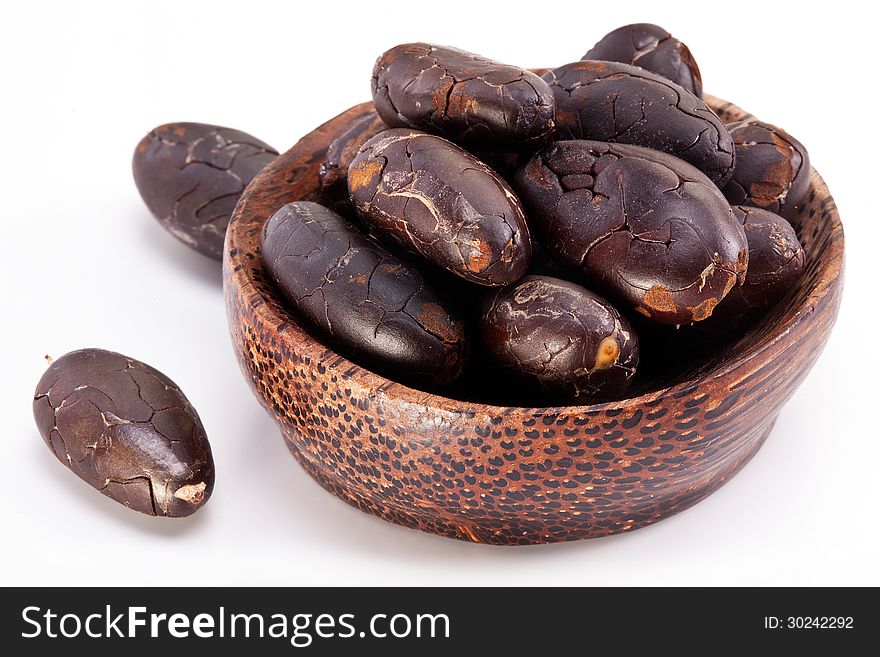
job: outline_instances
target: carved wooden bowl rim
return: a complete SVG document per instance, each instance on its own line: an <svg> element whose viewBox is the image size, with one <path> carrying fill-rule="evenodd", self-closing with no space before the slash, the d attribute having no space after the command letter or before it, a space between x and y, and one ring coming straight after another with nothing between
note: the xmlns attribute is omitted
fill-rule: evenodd
<svg viewBox="0 0 880 657"><path fill-rule="evenodd" d="M245 260L240 254L258 254L260 234L251 228L254 202L265 192L266 185L298 159L326 148L337 134L321 130L343 116L356 116L372 109L372 103L367 102L353 107L311 132L262 170L245 190L235 210L227 233L224 257L224 281L227 296L236 291L240 299L246 300L256 319L265 327L272 327L278 340L288 344L317 363L333 361L333 372L344 373L345 379L386 398L414 404L449 413L479 413L494 416L537 416L564 413L570 415L590 414L610 409L626 410L629 406L639 406L685 389L696 389L756 359L786 337L803 322L808 322L815 317L813 310L831 292L843 271L844 253L843 229L837 209L821 177L815 169L811 169L811 187L823 201L828 200L827 219L832 223L831 232L839 234L819 256L817 275L809 283L809 292L795 308L789 308L768 337L751 344L742 341L712 368L700 371L668 385L635 396L603 403L577 406L545 407L505 406L461 400L414 389L365 369L326 346L304 329L286 312L280 299L268 299L255 283L255 274L261 267L259 259ZM703 100L727 122L755 117L733 104L706 94ZM315 174L313 187L305 187L302 196L317 191L320 182ZM316 170L320 162L310 162ZM242 318L229 318L238 323Z"/></svg>

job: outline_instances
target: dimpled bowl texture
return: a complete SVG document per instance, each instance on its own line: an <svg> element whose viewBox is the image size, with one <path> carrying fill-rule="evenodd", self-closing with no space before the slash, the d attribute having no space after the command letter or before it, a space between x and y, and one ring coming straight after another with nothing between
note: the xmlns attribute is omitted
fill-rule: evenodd
<svg viewBox="0 0 880 657"><path fill-rule="evenodd" d="M797 288L745 336L671 382L636 397L590 406L524 408L458 401L406 387L354 364L313 337L284 308L260 263L260 234L263 223L283 204L303 199L321 202L318 171L328 144L372 104L366 103L350 109L313 131L266 167L247 188L235 210L228 230L223 264L228 321L238 362L258 400L274 417L293 456L327 490L363 511L402 525L468 541L507 545L571 541L630 531L682 511L709 495L736 474L762 446L781 408L803 380L821 352L835 321L843 285L844 235L836 207L822 178L813 170L808 198L795 223L807 256L805 272ZM707 101L726 122L750 116L731 104L707 96Z"/></svg>

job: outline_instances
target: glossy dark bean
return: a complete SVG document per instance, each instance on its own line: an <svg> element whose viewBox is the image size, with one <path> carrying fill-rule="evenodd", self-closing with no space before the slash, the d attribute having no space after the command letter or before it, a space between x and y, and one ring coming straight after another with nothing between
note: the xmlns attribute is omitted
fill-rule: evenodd
<svg viewBox="0 0 880 657"><path fill-rule="evenodd" d="M741 204L762 208L790 219L797 213L809 190L810 165L808 153L801 143L777 127L753 119L727 125L734 142L736 150L736 164L732 179L723 188L724 194L733 205Z"/></svg>
<svg viewBox="0 0 880 657"><path fill-rule="evenodd" d="M325 160L319 170L319 176L323 190L333 192L338 190L347 194L346 178L349 166L364 143L374 136L387 129L386 125L375 111L371 111L352 124L350 128L334 140L327 149Z"/></svg>
<svg viewBox="0 0 880 657"><path fill-rule="evenodd" d="M606 295L657 322L683 325L710 316L715 306L745 274L748 259L744 231L718 189L703 174L681 160L666 154L637 146L576 140L557 142L530 159L517 173L516 185L539 237L554 259L567 269L580 270Z"/></svg>
<svg viewBox="0 0 880 657"><path fill-rule="evenodd" d="M640 23L620 27L608 33L592 48L584 55L583 60L598 60L618 62L638 66L672 81L698 97L702 98L702 83L699 68L688 47L663 28L654 24Z"/></svg>
<svg viewBox="0 0 880 657"><path fill-rule="evenodd" d="M732 206L734 215L744 228L749 250L749 264L743 285L734 287L717 309L719 320L732 321L750 319L758 312L775 304L792 289L803 272L805 261L805 253L792 226L780 216L759 208L743 206Z"/></svg>
<svg viewBox="0 0 880 657"><path fill-rule="evenodd" d="M66 354L52 363L37 385L32 406L36 423L45 441L58 459L82 479L107 496L133 509L149 515L179 517L190 515L206 503L213 489L215 474L210 445L198 415L179 388L163 374L148 365L120 354L99 349L85 349Z"/></svg>
<svg viewBox="0 0 880 657"><path fill-rule="evenodd" d="M531 259L531 242L524 214L519 201L508 184L496 173L463 149L440 137L408 129L391 129L377 135L364 144L349 169L348 184L350 195L360 216L377 231L386 234L405 247L441 267L473 283L490 286L502 286L513 282L525 273Z"/></svg>
<svg viewBox="0 0 880 657"><path fill-rule="evenodd" d="M372 80L373 100L380 115L390 127L407 127L440 134L458 142L490 142L513 146L541 145L548 139L553 129L555 108L552 93L541 78L528 70L503 64L458 49L422 43L410 43L397 46L384 53L375 64Z"/></svg>
<svg viewBox="0 0 880 657"><path fill-rule="evenodd" d="M218 126L195 123L172 123L157 127L141 140L135 150L132 165L135 183L149 210L170 233L192 248L215 259L221 259L226 230L232 212L244 188L262 168L279 154L272 147L244 132Z"/></svg>
<svg viewBox="0 0 880 657"><path fill-rule="evenodd" d="M733 141L721 120L703 101L673 82L641 68L616 62L578 61L555 69L544 75L554 93L557 105L557 139L584 139L644 146L680 157L705 173L716 185L723 186L733 174L735 157Z"/></svg>
<svg viewBox="0 0 880 657"><path fill-rule="evenodd" d="M638 340L629 323L605 300L577 284L547 276L528 276L515 285L498 291L488 299L481 325L482 338L486 347L498 363L513 375L534 384L560 402L586 402L615 398L625 391L636 370L638 362Z"/></svg>
<svg viewBox="0 0 880 657"><path fill-rule="evenodd" d="M309 202L293 202L282 207L264 225L261 246L263 264L272 279L300 316L304 318L337 348L363 364L391 378L424 386L440 386L459 377L465 362L468 344L464 323L455 311L410 263L394 255L372 239L362 234L343 218L323 206Z"/></svg>

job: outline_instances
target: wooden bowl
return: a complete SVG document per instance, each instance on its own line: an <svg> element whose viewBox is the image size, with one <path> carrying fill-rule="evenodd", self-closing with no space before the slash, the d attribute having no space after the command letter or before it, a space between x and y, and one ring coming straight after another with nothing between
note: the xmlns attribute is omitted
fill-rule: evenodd
<svg viewBox="0 0 880 657"><path fill-rule="evenodd" d="M702 500L736 474L763 444L779 412L818 358L836 319L843 283L844 235L835 204L820 175L813 169L809 199L795 223L807 255L807 269L796 291L729 349L722 350L672 383L628 399L590 406L523 408L464 402L415 390L368 371L325 346L286 312L261 267L259 242L262 223L283 204L302 199L321 201L317 172L329 143L372 105L366 102L345 112L311 132L262 171L245 190L229 225L223 264L228 321L238 361L258 399L274 417L294 458L326 489L359 509L399 524L463 540L506 545L569 541L629 531L659 521ZM708 103L728 122L749 115L730 104L707 96Z"/></svg>

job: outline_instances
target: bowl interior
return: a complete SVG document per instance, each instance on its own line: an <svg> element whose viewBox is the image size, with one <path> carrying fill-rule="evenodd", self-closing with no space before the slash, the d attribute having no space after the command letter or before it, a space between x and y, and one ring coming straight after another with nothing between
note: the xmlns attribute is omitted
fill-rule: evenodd
<svg viewBox="0 0 880 657"><path fill-rule="evenodd" d="M372 110L372 103L364 103L348 110L313 131L262 171L244 193L236 209L228 231L224 264L226 285L235 287L241 299L246 299L262 325L274 329L273 340L285 341L312 360L335 370L352 383L371 391L458 413L485 411L501 414L517 411L533 413L543 410L528 404L490 404L415 390L361 367L322 343L290 313L266 276L260 262L260 231L265 220L283 204L296 200L310 200L330 205L336 200L321 193L318 172L328 144L353 121ZM843 261L843 231L834 201L819 174L813 168L807 201L793 223L806 253L806 269L797 286L778 304L746 331L714 346L712 351L681 359L675 365L638 381L626 399L580 407L565 407L571 412L587 412L649 400L683 389L689 389L736 367L744 361L760 357L761 352L790 333L801 322L806 321L842 281ZM735 105L707 95L706 100L725 122L752 117ZM557 407L545 407L546 412L557 412Z"/></svg>

